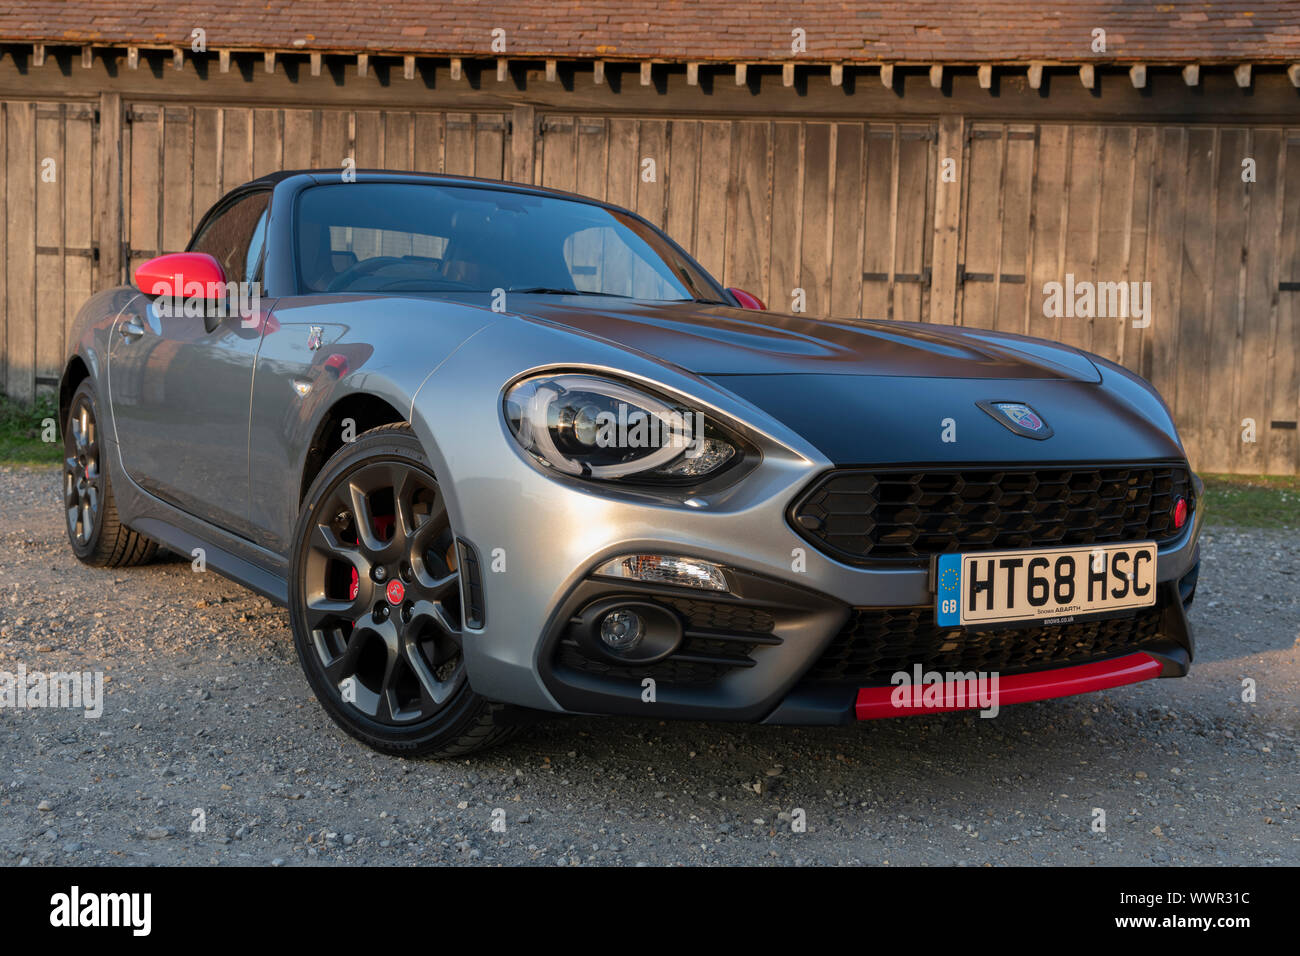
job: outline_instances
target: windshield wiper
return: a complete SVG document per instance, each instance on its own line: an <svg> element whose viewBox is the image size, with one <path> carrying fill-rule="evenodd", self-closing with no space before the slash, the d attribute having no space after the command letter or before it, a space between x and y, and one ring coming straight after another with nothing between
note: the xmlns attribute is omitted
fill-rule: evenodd
<svg viewBox="0 0 1300 956"><path fill-rule="evenodd" d="M606 292L536 286L538 287L514 288L504 290L508 293L532 294L577 295L598 296L628 298L627 296Z"/></svg>

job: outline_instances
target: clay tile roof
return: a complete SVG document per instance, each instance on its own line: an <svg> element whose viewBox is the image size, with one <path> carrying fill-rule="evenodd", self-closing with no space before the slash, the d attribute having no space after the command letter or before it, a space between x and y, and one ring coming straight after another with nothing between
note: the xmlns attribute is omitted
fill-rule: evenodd
<svg viewBox="0 0 1300 956"><path fill-rule="evenodd" d="M791 59L791 30L805 29L808 49L798 58L819 62L1006 63L1039 60L1074 63L1300 61L1300 4L1292 0L1171 0L1161 3L1142 0L946 0L855 0L730 0L513 0L350 2L335 0L24 0L0 11L0 42L188 48L193 28L204 28L208 49L236 49L564 59L659 59L671 61L781 61ZM1106 30L1106 53L1091 51L1093 29ZM491 50L493 29L506 30L506 53Z"/></svg>

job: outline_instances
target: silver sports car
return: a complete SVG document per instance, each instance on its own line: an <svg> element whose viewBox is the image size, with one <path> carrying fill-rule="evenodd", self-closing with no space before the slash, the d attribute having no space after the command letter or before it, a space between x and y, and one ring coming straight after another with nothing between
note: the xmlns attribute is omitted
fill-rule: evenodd
<svg viewBox="0 0 1300 956"><path fill-rule="evenodd" d="M288 606L296 648L313 693L344 731L389 754L453 756L496 742L536 712L820 724L1013 703L1186 674L1194 648L1185 614L1198 572L1199 488L1166 406L1147 383L1114 363L1058 344L973 328L773 315L751 294L722 286L674 242L637 214L590 199L521 185L409 173L283 172L249 183L224 196L200 222L187 251L141 264L133 286L98 292L81 310L60 387L68 539L80 560L105 567L145 562L162 546Z"/></svg>

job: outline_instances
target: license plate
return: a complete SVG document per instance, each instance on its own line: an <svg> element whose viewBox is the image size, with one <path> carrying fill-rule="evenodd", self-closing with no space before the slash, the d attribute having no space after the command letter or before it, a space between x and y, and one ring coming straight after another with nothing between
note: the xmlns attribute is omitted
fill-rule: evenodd
<svg viewBox="0 0 1300 956"><path fill-rule="evenodd" d="M1156 599L1156 546L1154 541L1113 545L953 554L938 556L936 587L936 617L938 625L947 627L1041 621L1063 624L1079 616L1152 606Z"/></svg>

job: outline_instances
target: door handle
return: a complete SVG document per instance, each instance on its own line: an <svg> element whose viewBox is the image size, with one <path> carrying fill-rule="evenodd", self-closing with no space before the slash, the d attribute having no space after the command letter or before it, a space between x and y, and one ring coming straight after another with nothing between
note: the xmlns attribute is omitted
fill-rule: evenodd
<svg viewBox="0 0 1300 956"><path fill-rule="evenodd" d="M125 341L132 341L142 336L145 331L144 327L138 318L131 318L122 323L119 327L119 333Z"/></svg>

